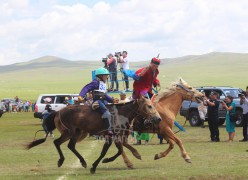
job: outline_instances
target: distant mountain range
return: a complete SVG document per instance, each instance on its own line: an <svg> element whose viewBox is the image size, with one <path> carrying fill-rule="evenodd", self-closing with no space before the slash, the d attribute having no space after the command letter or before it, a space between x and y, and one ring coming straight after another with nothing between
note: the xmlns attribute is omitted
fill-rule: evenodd
<svg viewBox="0 0 248 180"><path fill-rule="evenodd" d="M90 69L96 68L103 65L104 64L100 61L72 61L64 59L59 57L51 56L46 56L31 60L27 62L12 64L10 65L0 66L0 73L3 73L12 71L20 71L33 69L48 68L58 68L56 67L65 68L79 67L92 68ZM246 63L248 58L248 54L246 53L227 53L214 52L210 53L201 55L191 55L175 58L169 58L161 59L161 64L162 66L166 65L168 66L175 65L179 65L196 64L206 62L217 64L221 63L233 65L238 64ZM149 61L132 62L131 60L130 65L133 68L138 68L146 65L149 64Z"/></svg>

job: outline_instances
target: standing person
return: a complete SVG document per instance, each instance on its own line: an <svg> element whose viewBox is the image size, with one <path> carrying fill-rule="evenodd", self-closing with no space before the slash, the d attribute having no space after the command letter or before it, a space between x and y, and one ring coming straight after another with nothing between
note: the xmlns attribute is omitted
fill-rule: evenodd
<svg viewBox="0 0 248 180"><path fill-rule="evenodd" d="M121 91L120 94L120 98L119 103L126 103L131 101L127 98L126 97L126 92L125 91Z"/></svg>
<svg viewBox="0 0 248 180"><path fill-rule="evenodd" d="M240 140L240 142L244 142L248 141L247 132L248 115L248 85L246 88L246 92L242 94L241 93L240 100L240 105L242 106L243 112L243 138L244 139Z"/></svg>
<svg viewBox="0 0 248 180"><path fill-rule="evenodd" d="M210 137L212 142L218 142L220 141L219 136L218 122L219 120L218 113L219 105L219 101L217 100L218 94L217 92L213 91L212 91L210 95L210 101L209 99L205 102L207 102L208 110L208 120L210 133Z"/></svg>
<svg viewBox="0 0 248 180"><path fill-rule="evenodd" d="M117 53L117 57L118 63L121 63L121 68L122 70L126 70L129 69L129 61L127 55L127 51L123 51L122 54L122 58L119 53L118 55ZM126 91L128 92L130 91L129 88L129 83L128 76L124 73L123 72L124 76L124 79L126 87Z"/></svg>
<svg viewBox="0 0 248 180"><path fill-rule="evenodd" d="M204 100L204 101L198 104L198 110L201 121L201 128L205 128L204 123L207 113L207 107L206 100ZM204 98L206 98L205 93L204 91L201 91L204 96Z"/></svg>
<svg viewBox="0 0 248 180"><path fill-rule="evenodd" d="M50 115L52 110L52 106L50 104L52 99L48 97L44 99L44 101L46 105L44 110L42 114L43 115L42 118L42 126L44 130L46 133L47 135L48 131L45 125L45 121L44 120ZM49 133L51 137L52 135L53 139L54 137L53 131L50 131Z"/></svg>
<svg viewBox="0 0 248 180"><path fill-rule="evenodd" d="M101 117L104 122L105 127L107 131L108 135L113 135L113 133L111 123L111 114L106 106L107 102L113 103L117 103L119 101L116 99L109 97L106 92L107 89L105 84L109 75L110 74L108 70L104 68L100 68L96 70L96 79L95 79L90 83L83 87L83 88L79 94L79 98L78 96L79 101L86 100L87 100L86 94L91 91L92 93L93 91L93 101L92 108L93 110L97 110L101 115Z"/></svg>
<svg viewBox="0 0 248 180"><path fill-rule="evenodd" d="M71 96L69 96L68 105L73 105L74 103L74 102Z"/></svg>
<svg viewBox="0 0 248 180"><path fill-rule="evenodd" d="M13 105L12 101L9 101L9 112L12 112L13 110Z"/></svg>
<svg viewBox="0 0 248 180"><path fill-rule="evenodd" d="M136 76L140 79L139 80L135 80L133 84L133 91L134 89L133 95L133 99L136 99L140 97L141 94L150 98L153 96L152 90L152 86L156 87L161 85L158 79L157 78L158 73L159 75L158 67L160 64L160 59L155 57L151 59L151 61L149 66L140 69L135 72Z"/></svg>
<svg viewBox="0 0 248 180"><path fill-rule="evenodd" d="M110 74L111 85L110 89L111 91L115 90L113 91L118 91L119 88L119 84L117 78L117 62L115 58L114 59L113 54L110 53L108 56L108 58L107 63ZM114 89L114 81L116 84L116 89Z"/></svg>
<svg viewBox="0 0 248 180"><path fill-rule="evenodd" d="M236 106L234 102L233 101L233 97L229 95L228 95L225 100L226 100L226 104L224 101L221 102L224 109L225 107L226 111L226 131L228 132L229 138L229 142L232 142L235 135L235 122L231 122L230 118L230 114L235 114L236 108Z"/></svg>
<svg viewBox="0 0 248 180"><path fill-rule="evenodd" d="M28 112L29 108L29 103L27 99L24 105L24 111L27 112Z"/></svg>

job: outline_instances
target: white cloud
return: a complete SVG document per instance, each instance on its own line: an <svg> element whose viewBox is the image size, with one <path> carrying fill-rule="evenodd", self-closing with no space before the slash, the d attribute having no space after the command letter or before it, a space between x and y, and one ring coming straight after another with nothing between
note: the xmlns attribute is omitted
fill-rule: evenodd
<svg viewBox="0 0 248 180"><path fill-rule="evenodd" d="M36 2L25 0L0 1L0 65L29 60L35 58L46 55L54 55L73 60L79 60L99 59L110 52L125 50L129 51L129 58L135 60L142 60L149 59L159 53L164 57L176 57L191 54L197 54L206 53L210 51L224 51L247 52L248 46L246 41L247 37L248 25L247 21L248 15L248 2L244 0L236 1L232 0L228 1L222 0L215 1L211 0L191 0L187 1L179 0L174 1L166 0L124 0L115 4L111 4L101 0L91 7L78 2L74 4L67 5L59 3L55 0L48 1L36 1Z"/></svg>

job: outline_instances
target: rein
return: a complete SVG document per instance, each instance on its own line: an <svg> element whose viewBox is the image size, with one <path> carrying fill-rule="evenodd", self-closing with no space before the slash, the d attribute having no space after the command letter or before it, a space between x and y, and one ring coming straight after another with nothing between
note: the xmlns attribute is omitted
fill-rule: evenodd
<svg viewBox="0 0 248 180"><path fill-rule="evenodd" d="M140 105L139 101L138 100L137 98L133 103L133 104L136 103L138 104L137 110L136 108L135 110L129 107L126 107L132 112L134 112L135 116L134 114L134 118L141 116L144 116L142 115L138 112L142 110L140 109L145 105ZM149 113L147 112L142 111L147 117L145 118L147 118L151 117L154 113L154 111Z"/></svg>
<svg viewBox="0 0 248 180"><path fill-rule="evenodd" d="M186 89L183 85L179 84L176 84L177 87L179 87L187 92L186 94L186 96L189 91L191 94L192 94L190 103L188 107L188 110L186 111L189 111L190 105L191 107L193 96L194 98L194 93L191 92L193 91L190 91L187 87ZM185 118L185 121L182 127L185 127L187 120L187 118ZM174 132L175 134L181 131L182 130L177 130L179 131ZM183 94L182 92L181 94ZM188 112L186 113L188 114Z"/></svg>

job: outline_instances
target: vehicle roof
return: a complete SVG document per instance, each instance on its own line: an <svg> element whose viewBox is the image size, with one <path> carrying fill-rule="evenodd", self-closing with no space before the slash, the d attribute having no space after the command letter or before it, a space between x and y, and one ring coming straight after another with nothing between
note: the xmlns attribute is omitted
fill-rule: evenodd
<svg viewBox="0 0 248 180"><path fill-rule="evenodd" d="M67 93L69 94L41 94L38 96L50 96L63 95L77 95L78 96L80 94L73 94Z"/></svg>

